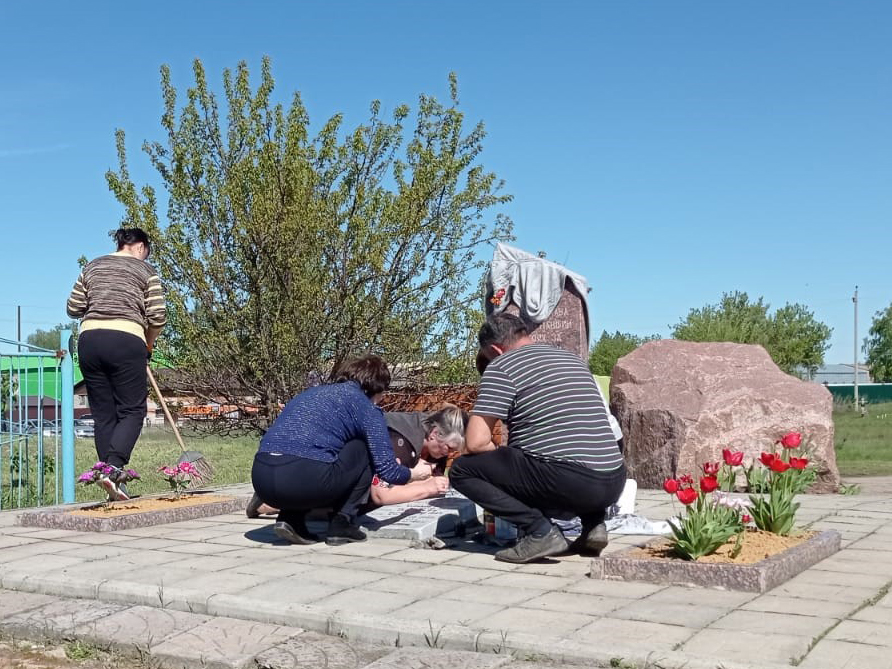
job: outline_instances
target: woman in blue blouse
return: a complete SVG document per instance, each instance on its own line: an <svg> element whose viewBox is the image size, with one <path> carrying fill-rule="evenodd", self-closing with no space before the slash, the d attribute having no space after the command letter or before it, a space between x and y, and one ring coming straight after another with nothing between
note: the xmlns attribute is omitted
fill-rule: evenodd
<svg viewBox="0 0 892 669"><path fill-rule="evenodd" d="M334 383L308 389L291 400L263 437L252 468L252 480L255 491L265 503L280 509L274 528L276 535L298 545L317 541L306 528L305 515L309 509L333 507L335 514L330 523L326 543L333 545L365 540L366 536L355 523L358 508L366 499L373 475L388 483L398 485L431 477L431 465L422 460L412 470L399 464L394 456L384 416L377 404L390 382L390 372L385 362L378 356L367 355L347 363L339 369Z"/></svg>

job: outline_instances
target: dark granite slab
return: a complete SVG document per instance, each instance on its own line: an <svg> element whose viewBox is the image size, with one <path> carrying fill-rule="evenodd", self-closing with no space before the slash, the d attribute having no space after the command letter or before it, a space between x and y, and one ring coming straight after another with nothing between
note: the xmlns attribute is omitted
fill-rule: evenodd
<svg viewBox="0 0 892 669"><path fill-rule="evenodd" d="M788 550L753 564L719 564L701 563L679 560L634 558L628 555L637 548L632 547L610 555L592 560L591 578L700 586L742 591L764 593L838 551L841 544L841 536L836 530L827 530L819 533L802 543Z"/></svg>
<svg viewBox="0 0 892 669"><path fill-rule="evenodd" d="M172 508L132 513L110 517L91 517L71 514L72 510L96 507L97 503L72 504L32 509L21 513L17 519L17 525L81 531L104 532L131 529L244 511L247 499L241 496L227 497L216 501ZM193 493L198 497L204 494L217 495L210 491Z"/></svg>

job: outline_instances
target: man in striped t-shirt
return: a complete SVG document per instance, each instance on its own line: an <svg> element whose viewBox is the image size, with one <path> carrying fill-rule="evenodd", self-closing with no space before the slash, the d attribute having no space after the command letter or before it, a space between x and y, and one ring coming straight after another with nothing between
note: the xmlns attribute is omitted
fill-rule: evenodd
<svg viewBox="0 0 892 669"><path fill-rule="evenodd" d="M495 553L496 560L523 563L567 551L568 542L548 518L565 513L582 517L583 531L576 548L598 554L607 544L605 521L606 509L618 499L627 478L623 460L609 423L607 408L584 361L568 351L532 341L521 318L504 313L489 318L478 333L481 356L486 362L477 398L467 429L465 455L456 460L450 472L450 482L459 492L491 512L517 525L522 537L515 546ZM498 419L506 423L508 434L507 448L496 448L491 434Z"/></svg>

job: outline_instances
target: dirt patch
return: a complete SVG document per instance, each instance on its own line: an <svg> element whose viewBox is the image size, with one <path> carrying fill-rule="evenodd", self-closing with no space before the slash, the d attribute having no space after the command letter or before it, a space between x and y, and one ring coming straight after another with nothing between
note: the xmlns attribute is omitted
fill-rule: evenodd
<svg viewBox="0 0 892 669"><path fill-rule="evenodd" d="M144 669L145 665L137 661L122 657L76 642L63 645L44 644L16 641L0 641L0 667L14 669Z"/></svg>
<svg viewBox="0 0 892 669"><path fill-rule="evenodd" d="M224 496L202 494L204 495L184 495L178 499L172 496L168 497L148 497L97 505L78 509L67 512L71 515L99 518L106 518L133 514L195 506L228 500L233 498Z"/></svg>
<svg viewBox="0 0 892 669"><path fill-rule="evenodd" d="M732 558L731 555L735 548L736 537L732 537L729 541L719 547L715 553L697 559L696 563L719 564L753 564L801 544L816 534L816 532L804 532L783 536L755 529L747 529L739 554ZM680 562L687 562L674 553L667 539L630 551L626 556L632 558L654 560L670 560Z"/></svg>

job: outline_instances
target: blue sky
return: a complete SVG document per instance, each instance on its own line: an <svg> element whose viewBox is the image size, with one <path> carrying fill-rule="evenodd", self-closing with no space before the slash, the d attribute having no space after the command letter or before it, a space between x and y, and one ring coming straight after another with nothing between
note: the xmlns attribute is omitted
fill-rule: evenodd
<svg viewBox="0 0 892 669"><path fill-rule="evenodd" d="M624 2L348 2L236 3L217 0L213 3L18 2L0 4L0 287L0 337L15 336L15 305L23 305L23 334L60 323L80 255L95 256L111 250L106 231L116 227L122 211L106 188L104 172L115 165L114 130L126 130L133 176L140 182L155 178L139 147L144 139L161 139L159 65L168 63L179 90L190 84L192 58L201 58L217 91L223 69L244 60L257 73L263 54L271 55L280 100L300 89L315 124L340 111L353 124L363 119L373 98L389 109L426 92L446 99L448 72L458 73L462 105L470 121L483 120L488 130L482 162L505 180L518 246L566 265L589 279L594 341L603 329L663 335L692 308L719 301L723 291L743 290L776 306L800 301L834 329L828 362L849 362L853 356L853 290L859 284L859 339L865 335L874 313L892 303L892 265L888 257L892 203L892 4L884 1Z"/></svg>

